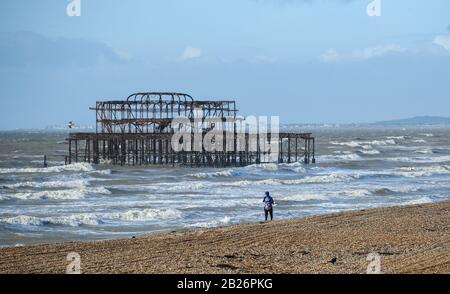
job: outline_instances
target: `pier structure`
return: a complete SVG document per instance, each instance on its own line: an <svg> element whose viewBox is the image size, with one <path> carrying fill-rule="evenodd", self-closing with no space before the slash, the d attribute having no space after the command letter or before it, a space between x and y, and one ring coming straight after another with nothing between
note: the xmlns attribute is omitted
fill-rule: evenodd
<svg viewBox="0 0 450 294"><path fill-rule="evenodd" d="M234 100L194 100L190 95L181 93L147 92L131 94L126 100L97 101L95 107L91 108L96 113L96 131L89 133L70 133L68 139L68 153L65 163L84 162L99 164L104 163L118 165L172 165L224 167L222 166L242 166L253 164L274 162L283 163L302 162L306 164L315 163L315 138L309 133L278 132L274 135L270 133L264 136L247 128L242 128L243 118L237 115L238 111ZM202 143L211 131L221 135L220 147L210 151L204 146L199 147L195 140L199 138ZM181 127L185 130L179 143L186 144L188 140L190 148L178 150L173 145L174 135L178 134ZM277 144L275 157L272 150L262 147ZM173 124L180 119L184 124ZM213 134L212 141L217 140Z"/></svg>

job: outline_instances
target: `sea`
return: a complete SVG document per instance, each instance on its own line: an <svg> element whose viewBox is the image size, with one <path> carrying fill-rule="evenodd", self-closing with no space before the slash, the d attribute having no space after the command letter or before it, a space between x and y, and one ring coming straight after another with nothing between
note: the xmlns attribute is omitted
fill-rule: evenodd
<svg viewBox="0 0 450 294"><path fill-rule="evenodd" d="M0 246L12 246L81 240L94 240L124 238L158 232L213 227L262 221L264 216L262 201L265 191L269 191L275 200L274 219L283 219L378 207L428 203L450 199L450 126L424 127L405 126L399 127L325 127L301 128L297 131L312 131L316 139L316 164L306 165L300 162L256 164L244 167L216 168L165 167L126 167L80 163L64 165L64 156L67 151L67 132L41 131L16 131L0 132ZM48 159L48 168L43 167L44 154Z"/></svg>

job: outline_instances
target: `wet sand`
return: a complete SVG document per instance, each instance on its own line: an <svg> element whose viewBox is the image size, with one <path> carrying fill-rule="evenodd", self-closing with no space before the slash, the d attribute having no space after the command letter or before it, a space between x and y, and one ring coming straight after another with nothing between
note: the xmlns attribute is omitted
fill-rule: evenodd
<svg viewBox="0 0 450 294"><path fill-rule="evenodd" d="M255 223L208 229L203 229L157 234L128 239L88 242L75 242L19 247L0 248L0 273L65 273L68 264L67 257L68 252L76 252L81 256L81 273L362 273L366 273L369 262L366 257L370 253L379 253L381 260L381 272L386 273L450 273L450 201L437 203L374 209L339 213L263 223Z"/></svg>

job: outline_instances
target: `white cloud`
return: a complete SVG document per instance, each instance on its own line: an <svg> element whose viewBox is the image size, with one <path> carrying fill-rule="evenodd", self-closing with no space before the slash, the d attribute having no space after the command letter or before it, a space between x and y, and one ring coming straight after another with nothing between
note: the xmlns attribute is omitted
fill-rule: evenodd
<svg viewBox="0 0 450 294"><path fill-rule="evenodd" d="M356 49L348 53L340 53L334 49L330 49L325 52L321 55L320 55L319 59L324 62L329 63L341 61L363 60L367 60L384 56L389 54L396 53L403 53L409 50L398 45L384 45L382 46L370 47L362 49Z"/></svg>
<svg viewBox="0 0 450 294"><path fill-rule="evenodd" d="M435 38L433 42L434 44L442 47L446 50L450 51L450 35L443 35L435 37Z"/></svg>
<svg viewBox="0 0 450 294"><path fill-rule="evenodd" d="M193 59L201 57L203 53L201 48L197 48L188 46L188 47L185 48L179 58L182 61Z"/></svg>
<svg viewBox="0 0 450 294"><path fill-rule="evenodd" d="M395 53L403 53L407 51L408 50L404 48L397 45L386 45L384 46L379 46L373 47L357 50L352 51L351 55L354 59L358 59L365 60L383 56L388 54Z"/></svg>
<svg viewBox="0 0 450 294"><path fill-rule="evenodd" d="M338 61L340 57L339 53L335 50L334 49L330 49L325 52L319 57L321 61L328 63L334 62Z"/></svg>

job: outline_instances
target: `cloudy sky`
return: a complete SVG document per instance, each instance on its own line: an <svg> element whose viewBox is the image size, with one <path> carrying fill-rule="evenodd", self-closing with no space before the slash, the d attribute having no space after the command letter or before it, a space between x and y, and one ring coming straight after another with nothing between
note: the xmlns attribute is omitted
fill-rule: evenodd
<svg viewBox="0 0 450 294"><path fill-rule="evenodd" d="M66 10L69 0L1 0L0 5L0 129L43 127L72 120L79 124L93 124L94 114L87 109L97 100L121 99L136 91L174 91L188 93L199 99L236 99L243 115L279 115L282 123L368 122L422 115L450 116L450 0L381 0L381 17L369 17L365 10L371 0L230 0L224 1L186 0L81 0L81 16L68 17Z"/></svg>

